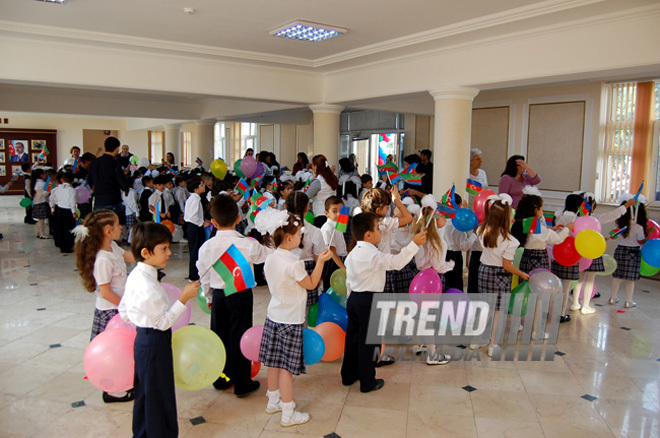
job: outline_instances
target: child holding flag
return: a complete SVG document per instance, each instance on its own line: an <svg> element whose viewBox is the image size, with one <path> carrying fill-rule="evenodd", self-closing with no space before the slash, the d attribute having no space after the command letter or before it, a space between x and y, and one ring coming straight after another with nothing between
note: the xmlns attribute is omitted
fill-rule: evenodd
<svg viewBox="0 0 660 438"><path fill-rule="evenodd" d="M332 261L326 264L323 274L323 288L326 292L330 287L330 277L335 270L340 268L345 269L343 261L347 254L347 249L343 234L346 230L349 218L349 208L344 206L341 198L337 196L329 196L325 202L325 214L327 218L326 222L320 228L325 245L332 252Z"/></svg>
<svg viewBox="0 0 660 438"><path fill-rule="evenodd" d="M233 384L235 396L243 397L257 390L260 382L251 380L251 362L244 357L240 349L240 338L253 325L253 294L254 278L250 264L263 263L273 251L257 242L242 235L234 229L241 220L236 202L229 195L221 194L213 198L209 206L213 224L217 231L216 235L201 246L197 263L202 288L211 309L211 328L220 338L225 346L227 358L224 371L229 381L221 377L213 384L216 389L225 389ZM235 249L233 267L239 275L235 277L225 269L221 258L233 245ZM240 278L245 285L252 284L240 291L233 284ZM251 277L252 281L244 282L246 277Z"/></svg>
<svg viewBox="0 0 660 438"><path fill-rule="evenodd" d="M189 250L189 280L194 281L199 280L199 274L196 263L197 263L199 250L205 240L205 233L204 228L211 224L205 220L201 201L201 197L205 192L206 188L200 177L195 176L189 179L187 183L187 190L191 193L185 203L184 218L187 228L187 235Z"/></svg>
<svg viewBox="0 0 660 438"><path fill-rule="evenodd" d="M285 427L306 423L310 420L309 414L296 411L293 399L293 375L299 375L306 372L303 356L303 337L302 333L306 315L307 289L314 289L318 286L325 262L333 255L328 249L322 252L311 275L307 275L304 262L292 251L300 247L303 222L299 217L285 211L269 209L260 214L257 220L260 232L272 240L276 250L267 257L264 269L271 295L260 348L259 361L268 367L268 383L266 412L270 414L282 411L280 424Z"/></svg>

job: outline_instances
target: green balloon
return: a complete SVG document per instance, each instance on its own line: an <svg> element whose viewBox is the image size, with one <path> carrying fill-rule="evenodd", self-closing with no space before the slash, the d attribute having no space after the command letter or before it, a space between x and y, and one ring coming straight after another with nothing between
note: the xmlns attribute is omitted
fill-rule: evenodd
<svg viewBox="0 0 660 438"><path fill-rule="evenodd" d="M238 177L244 178L246 177L242 170L240 166L242 162L242 159L240 159L236 161L234 165L234 171Z"/></svg>
<svg viewBox="0 0 660 438"><path fill-rule="evenodd" d="M522 281L517 287L512 290L511 295L509 307L509 313L514 314L514 309L517 295L522 294L523 298L521 311L520 314L515 316L525 316L528 299L530 293L529 282L527 281Z"/></svg>
<svg viewBox="0 0 660 438"><path fill-rule="evenodd" d="M22 207L26 208L32 205L32 201L30 198L24 197L19 201L19 205Z"/></svg>
<svg viewBox="0 0 660 438"><path fill-rule="evenodd" d="M596 273L597 275L608 276L610 275L616 270L617 264L616 260L611 256L607 254L603 254L602 259L603 257L604 269L606 269L602 272L598 272Z"/></svg>
<svg viewBox="0 0 660 438"><path fill-rule="evenodd" d="M343 307L346 308L347 296L345 295L341 295L331 289L328 290L330 291L326 292L332 299Z"/></svg>
<svg viewBox="0 0 660 438"><path fill-rule="evenodd" d="M517 247L513 260L513 265L518 269L520 268L520 264L522 256L524 251L523 247L519 247L518 249Z"/></svg>
<svg viewBox="0 0 660 438"><path fill-rule="evenodd" d="M330 283L332 288L337 294L345 296L347 294L346 281L346 270L339 268L333 272L330 279Z"/></svg>
<svg viewBox="0 0 660 438"><path fill-rule="evenodd" d="M642 258L640 271L641 275L649 277L654 275L660 272L660 267L658 268L654 267L650 265L643 259Z"/></svg>
<svg viewBox="0 0 660 438"><path fill-rule="evenodd" d="M211 309L208 308L206 298L204 294L203 289L200 287L198 290L197 298L197 302L199 307L203 312L207 314L211 314Z"/></svg>
<svg viewBox="0 0 660 438"><path fill-rule="evenodd" d="M307 322L309 327L316 327L317 323L318 309L318 303L315 303L309 307L308 312Z"/></svg>
<svg viewBox="0 0 660 438"><path fill-rule="evenodd" d="M137 165L139 162L139 157L135 156L137 155L132 155L129 160L130 163L133 164Z"/></svg>

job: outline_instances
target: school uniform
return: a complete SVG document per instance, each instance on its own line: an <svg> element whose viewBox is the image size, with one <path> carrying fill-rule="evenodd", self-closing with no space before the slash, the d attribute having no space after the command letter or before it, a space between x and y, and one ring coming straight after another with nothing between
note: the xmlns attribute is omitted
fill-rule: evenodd
<svg viewBox="0 0 660 438"><path fill-rule="evenodd" d="M178 203L176 201L172 192L169 188L164 188L163 193L163 199L167 210L170 214L169 220L178 225L182 211L179 207Z"/></svg>
<svg viewBox="0 0 660 438"><path fill-rule="evenodd" d="M133 226L138 222L139 212L138 199L136 191L132 188L130 188L127 195L123 190L121 195L123 204L125 208L125 226L130 233ZM130 236L129 241L130 243Z"/></svg>
<svg viewBox="0 0 660 438"><path fill-rule="evenodd" d="M427 244L420 246L418 252L414 255L414 260L417 270L420 271L431 268L438 274L441 279L443 288L443 292L449 288L446 281L446 273L451 272L454 267L454 261L448 260L446 259L447 245L443 240L442 248L439 252L436 247L430 245L427 240Z"/></svg>
<svg viewBox="0 0 660 438"><path fill-rule="evenodd" d="M224 370L224 374L233 382L235 394L239 395L247 393L251 384L251 362L244 357L240 349L240 338L253 324L253 297L252 288L226 296L224 291L225 283L218 273L211 267L233 243L250 264L263 263L273 250L261 245L257 242L244 236L233 230L218 230L215 236L208 240L200 247L197 264L201 285L208 302L212 302L211 315L211 329L220 337L225 347L227 358ZM223 378L219 378L213 385L219 388L225 387L226 383Z"/></svg>
<svg viewBox="0 0 660 438"><path fill-rule="evenodd" d="M141 222L152 221L153 217L151 212L149 208L149 200L154 191L152 188L145 187L142 192L139 199L139 206L140 212L139 219Z"/></svg>
<svg viewBox="0 0 660 438"><path fill-rule="evenodd" d="M185 204L187 200L191 194L186 187L177 186L179 187L175 187L173 192L175 200L179 207L181 212L185 211Z"/></svg>
<svg viewBox="0 0 660 438"><path fill-rule="evenodd" d="M486 248L483 241L483 236L479 236L483 249L481 260L481 265L479 269L479 288L481 293L490 293L497 294L496 310L500 310L500 305L502 294L511 292L512 274L504 269L502 259L513 260L516 250L519 246L519 241L509 234L508 239L498 236L496 248Z"/></svg>
<svg viewBox="0 0 660 438"><path fill-rule="evenodd" d="M166 203L163 197L163 192L156 189L151 195L148 199L148 206L155 208L153 209L159 208L160 215L161 221L166 219L164 215L168 211ZM153 211L149 208L152 218L155 217L155 210Z"/></svg>
<svg viewBox="0 0 660 438"><path fill-rule="evenodd" d="M60 234L55 231L58 229L57 223L57 219L55 215L56 202L57 198L57 193L60 186L55 186L51 191L48 197L48 202L50 210L51 217L49 225L53 228L52 236L54 245L58 248L60 247Z"/></svg>
<svg viewBox="0 0 660 438"><path fill-rule="evenodd" d="M337 222L327 219L325 223L320 228L323 239L326 247L334 247L338 256L343 261L347 254L346 242L344 241L343 233L334 230ZM334 260L330 259L324 265L322 276L323 282L323 290L326 291L331 287L330 280L332 273L339 268L339 267Z"/></svg>
<svg viewBox="0 0 660 438"><path fill-rule="evenodd" d="M641 248L639 241L646 239L642 225L634 223L629 228L629 234L625 238L622 233L619 237L617 246L614 253L614 258L617 263L617 267L612 276L619 279L633 281L638 281L641 277L640 269L641 267Z"/></svg>
<svg viewBox="0 0 660 438"><path fill-rule="evenodd" d="M386 280L384 290L387 293L407 293L411 282L417 272L413 261L411 259L407 265L397 270L388 270L386 273ZM387 216L379 219L379 228L381 232L381 240L378 246L379 250L387 254L394 254L397 247L396 244L394 234L399 228L399 219L396 217Z"/></svg>
<svg viewBox="0 0 660 438"><path fill-rule="evenodd" d="M94 339L97 335L104 331L109 320L118 313L117 306L111 302L103 298L98 285L109 284L111 291L121 298L124 294L125 286L127 275L127 270L124 255L125 251L113 241L111 243L111 251L99 250L96 255L93 271L93 275L97 286L95 290L95 309L90 341Z"/></svg>
<svg viewBox="0 0 660 438"><path fill-rule="evenodd" d="M479 268L481 264L480 258L481 258L483 248L482 247L479 239L476 239L470 249L470 255L468 272L468 276L467 293L479 293L478 278Z"/></svg>
<svg viewBox="0 0 660 438"><path fill-rule="evenodd" d="M321 231L312 224L305 220L304 221L304 232L302 237L303 247L302 249L298 248L290 251L299 256L299 259L303 261L308 275L311 275L316 265L316 259L326 248ZM318 287L311 290L307 290L307 306L315 305L318 301Z"/></svg>
<svg viewBox="0 0 660 438"><path fill-rule="evenodd" d="M468 251L477 238L474 233L470 233L469 238L467 233L458 230L454 227L451 218L442 229L443 238L447 243L447 252L446 259L455 261L454 268L444 276L447 283L447 288L454 288L462 291L464 286L463 277L463 251Z"/></svg>
<svg viewBox="0 0 660 438"><path fill-rule="evenodd" d="M31 173L23 172L22 174L24 182L24 197L32 199ZM33 205L31 204L27 207L25 207L25 212L24 223L29 224L34 224L33 213L32 215Z"/></svg>
<svg viewBox="0 0 660 438"><path fill-rule="evenodd" d="M593 217L597 218L602 225L615 222L619 217L625 214L627 210L625 206L621 205L615 209L601 214L592 214ZM585 272L605 272L604 264L602 256L599 257L593 260L592 264L587 268Z"/></svg>
<svg viewBox="0 0 660 438"><path fill-rule="evenodd" d="M366 339L373 295L384 291L386 282L386 270L400 270L411 261L419 248L414 242L410 242L400 253L395 255L382 252L376 246L364 241L358 241L355 247L347 257L345 262L347 271L346 284L349 295L347 302L348 323L346 332L344 356L341 371L342 383L347 386L358 380L360 381L360 390L364 392L371 390L376 385L375 372L374 350L377 345L366 343Z"/></svg>
<svg viewBox="0 0 660 438"><path fill-rule="evenodd" d="M124 320L133 323L137 328L137 332L134 347L135 370L134 385L135 398L133 412L133 437L138 438L154 437L165 438L178 437L178 426L171 341L172 335L171 326L187 308L178 299L172 304L158 280L157 269L140 261L127 278L124 295L119 306L119 312Z"/></svg>
<svg viewBox="0 0 660 438"><path fill-rule="evenodd" d="M535 269L550 269L550 262L547 250L547 245L554 245L562 243L570 234L569 228L564 228L557 232L550 229L543 223L541 225L541 233L537 234L528 234L521 260L519 268L522 272L529 273Z"/></svg>
<svg viewBox="0 0 660 438"><path fill-rule="evenodd" d="M297 255L290 251L282 249L277 249L267 257L264 268L271 297L268 307L260 349L259 360L265 366L283 369L294 375L306 373L303 355L303 341L302 332L306 314L307 291L297 283L304 280L308 275L305 269L304 263Z"/></svg>
<svg viewBox="0 0 660 438"><path fill-rule="evenodd" d="M53 236L56 243L63 253L69 253L73 251L74 241L74 236L71 232L76 225L76 220L73 216L77 209L76 196L76 190L68 183L64 183L52 190L56 190L54 211L55 227Z"/></svg>
<svg viewBox="0 0 660 438"><path fill-rule="evenodd" d="M45 180L39 179L35 184L33 202L33 209L32 214L34 219L48 219L49 217L50 210L48 202L48 197L49 193L45 191Z"/></svg>
<svg viewBox="0 0 660 438"><path fill-rule="evenodd" d="M194 281L199 279L199 275L196 264L197 263L199 250L205 240L204 221L203 210L200 197L197 193L192 193L186 202L184 213L184 220L186 224L189 250L189 279Z"/></svg>

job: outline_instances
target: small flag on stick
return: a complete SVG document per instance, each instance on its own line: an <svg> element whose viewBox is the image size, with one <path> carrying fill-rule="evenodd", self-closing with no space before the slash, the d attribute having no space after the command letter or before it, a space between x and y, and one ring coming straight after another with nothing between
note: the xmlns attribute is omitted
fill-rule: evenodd
<svg viewBox="0 0 660 438"><path fill-rule="evenodd" d="M590 203L589 203L585 200L580 206L578 213L579 216L584 216L588 215L591 211L592 207Z"/></svg>
<svg viewBox="0 0 660 438"><path fill-rule="evenodd" d="M553 226L555 214L554 212L548 212L544 211L543 215L545 220L546 226L551 227Z"/></svg>
<svg viewBox="0 0 660 438"><path fill-rule="evenodd" d="M617 238L629 228L627 227L623 227L625 228L616 228L609 232L610 238L610 239L614 240L619 239Z"/></svg>
<svg viewBox="0 0 660 438"><path fill-rule="evenodd" d="M349 219L350 211L350 207L346 206L342 206L335 226L335 230L345 233L347 231L347 227Z"/></svg>
<svg viewBox="0 0 660 438"><path fill-rule="evenodd" d="M255 286L256 284L250 264L233 243L220 257L212 266L214 270L218 273L225 283L224 294L226 296L249 289Z"/></svg>
<svg viewBox="0 0 660 438"><path fill-rule="evenodd" d="M472 179L468 178L467 180L466 189L467 192L473 195L477 195L481 192L483 188L481 183L479 181Z"/></svg>
<svg viewBox="0 0 660 438"><path fill-rule="evenodd" d="M523 232L526 234L540 234L542 230L541 224L541 220L538 216L534 216L529 218L523 219Z"/></svg>

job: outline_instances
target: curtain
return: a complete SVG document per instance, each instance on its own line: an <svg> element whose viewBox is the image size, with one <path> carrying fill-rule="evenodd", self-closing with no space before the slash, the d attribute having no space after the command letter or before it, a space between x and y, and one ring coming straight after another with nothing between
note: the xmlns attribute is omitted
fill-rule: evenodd
<svg viewBox="0 0 660 438"><path fill-rule="evenodd" d="M643 180L647 182L642 193L646 195L650 185L650 178L651 164L653 155L652 150L652 144L654 109L655 86L654 82L642 82L637 84L637 89L635 107L634 129L631 172L629 192L633 194L636 194Z"/></svg>

